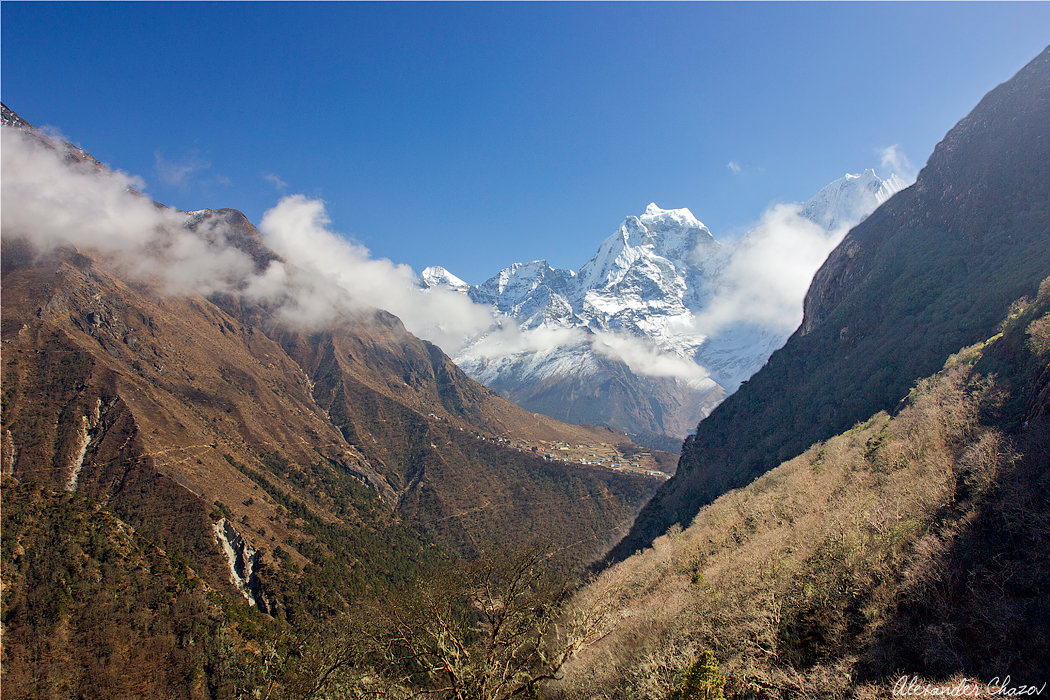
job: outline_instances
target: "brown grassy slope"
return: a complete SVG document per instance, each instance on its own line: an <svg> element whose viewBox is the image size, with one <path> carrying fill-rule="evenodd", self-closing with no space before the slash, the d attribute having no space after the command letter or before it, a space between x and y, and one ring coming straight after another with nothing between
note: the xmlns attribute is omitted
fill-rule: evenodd
<svg viewBox="0 0 1050 700"><path fill-rule="evenodd" d="M229 574L211 529L219 503L246 539L260 549L300 536L283 507L227 459L262 470L272 453L302 467L320 465L336 474L354 474L383 485L364 459L327 421L310 396L307 377L266 334L245 327L200 297L161 297L148 288L128 285L86 255L69 252L38 261L19 254L16 243L4 239L3 398L4 473L20 478L31 476L58 490L69 486L81 439L89 438L75 488L95 498L168 549L185 554L208 581L220 587ZM323 519L335 519L323 492L312 493L306 477L297 485L291 479L276 480L280 493L295 497ZM346 513L338 518L356 525L376 526ZM303 562L292 548L293 561Z"/></svg>
<svg viewBox="0 0 1050 700"><path fill-rule="evenodd" d="M674 529L648 549L610 568L580 596L578 604L608 606L608 634L578 657L550 693L553 697L665 698L703 649L712 649L726 678L726 697L745 698L868 697L887 692L902 672L942 682L966 674L987 679L1011 673L1016 683L1041 683L1040 673L1050 666L1050 592L1045 574L1050 562L1050 420L1050 281L1043 283L1038 303L1012 318L1004 336L951 357L941 374L919 383L896 416L879 413L845 433L815 445L744 488L727 493L702 510L685 530Z"/></svg>
<svg viewBox="0 0 1050 700"><path fill-rule="evenodd" d="M440 349L409 334L397 318L381 312L341 330L307 333L273 327L269 330L312 377L314 397L349 442L359 449L398 491L398 512L439 540L468 555L494 547L519 547L524 541L543 540L571 547L576 560L593 559L625 532L627 524L658 483L644 476L553 463L492 443L491 438L613 444L625 450L633 448L627 436L605 428L569 425L519 408L468 378Z"/></svg>

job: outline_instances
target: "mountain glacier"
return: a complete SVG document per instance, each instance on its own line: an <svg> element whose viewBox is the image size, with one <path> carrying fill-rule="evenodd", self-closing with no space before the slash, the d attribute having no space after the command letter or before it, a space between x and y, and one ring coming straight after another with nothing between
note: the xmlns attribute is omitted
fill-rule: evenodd
<svg viewBox="0 0 1050 700"><path fill-rule="evenodd" d="M454 358L469 375L529 409L574 422L604 423L636 435L655 434L680 438L755 371L785 342L801 320L802 298L813 273L848 230L905 185L896 175L883 179L870 170L833 181L805 204L775 206L756 227L731 246L720 242L688 209L663 209L651 202L640 216L628 216L578 271L553 268L544 260L513 264L479 285L470 285L438 265L422 272L423 288L452 290L490 308L497 319L492 329L469 340Z"/></svg>

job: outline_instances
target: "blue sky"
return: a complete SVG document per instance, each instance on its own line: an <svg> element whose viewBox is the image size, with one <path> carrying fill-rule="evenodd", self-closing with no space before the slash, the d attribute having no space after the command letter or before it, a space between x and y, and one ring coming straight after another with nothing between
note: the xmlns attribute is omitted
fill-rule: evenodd
<svg viewBox="0 0 1050 700"><path fill-rule="evenodd" d="M439 263L474 284L514 261L547 258L555 266L579 268L627 213L641 213L647 203L689 208L720 237L738 234L772 202L804 200L841 174L879 166L879 150L895 144L919 167L937 142L992 87L1007 79L1050 42L1050 3L791 3L378 4L2 3L1 95L5 103L35 125L50 125L112 166L143 177L153 198L180 208L235 207L255 222L285 194L298 193L324 200L334 228L382 256L416 269Z"/></svg>

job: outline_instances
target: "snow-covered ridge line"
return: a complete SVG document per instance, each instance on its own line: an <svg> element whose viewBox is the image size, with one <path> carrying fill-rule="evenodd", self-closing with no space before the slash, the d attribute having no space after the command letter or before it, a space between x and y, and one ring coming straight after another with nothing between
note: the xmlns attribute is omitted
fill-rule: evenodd
<svg viewBox="0 0 1050 700"><path fill-rule="evenodd" d="M427 267L422 274L423 288L456 292L491 310L495 327L474 337L453 354L456 362L473 378L491 387L521 386L597 374L605 366L598 354L624 362L639 377L675 377L695 388L709 387L724 397L759 369L801 321L803 296L814 272L846 232L905 185L896 175L883 180L870 169L858 175L848 174L824 187L806 203L771 207L754 229L733 245L725 245L687 208L665 209L651 202L640 216L628 216L578 271L553 268L544 260L512 264L479 285L470 285L442 267ZM511 324L518 335L497 332Z"/></svg>
<svg viewBox="0 0 1050 700"><path fill-rule="evenodd" d="M832 231L843 227L850 228L861 221L899 190L904 189L906 183L894 173L885 179L879 178L871 168L858 175L848 174L824 187L802 207L801 215L819 225L827 231Z"/></svg>
<svg viewBox="0 0 1050 700"><path fill-rule="evenodd" d="M448 289L465 294L472 300L514 320L523 332L537 329L576 328L616 333L647 340L661 352L702 364L707 360L715 380L731 389L757 369L786 337L781 327L773 338L754 329L746 333L735 324L748 325L753 319L741 308L739 318L705 327L704 314L732 282L726 273L741 273L734 266L739 250L766 244L759 238L778 234L760 226L732 248L717 241L707 227L686 208L664 209L651 202L640 216L627 216L616 231L602 242L594 256L577 271L552 268L545 260L511 264L480 285L470 286L442 267L428 267L422 272L423 287ZM845 232L905 185L896 175L881 180L870 168L859 175L847 174L823 188L809 201L790 211L792 217L817 224L825 235L819 247L820 259L808 264L817 266ZM478 353L470 351L474 341L461 350L455 358L476 378L488 377L493 370L478 366ZM731 338L717 342L725 329ZM752 355L756 356L743 360L737 355Z"/></svg>

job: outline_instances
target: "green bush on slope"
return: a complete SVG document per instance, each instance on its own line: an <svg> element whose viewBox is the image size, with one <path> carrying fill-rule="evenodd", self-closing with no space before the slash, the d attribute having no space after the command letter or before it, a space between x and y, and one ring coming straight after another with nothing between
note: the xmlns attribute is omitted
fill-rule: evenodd
<svg viewBox="0 0 1050 700"><path fill-rule="evenodd" d="M717 660L709 650L704 650L690 665L680 686L670 695L668 700L724 700L723 688L726 681L719 672Z"/></svg>

